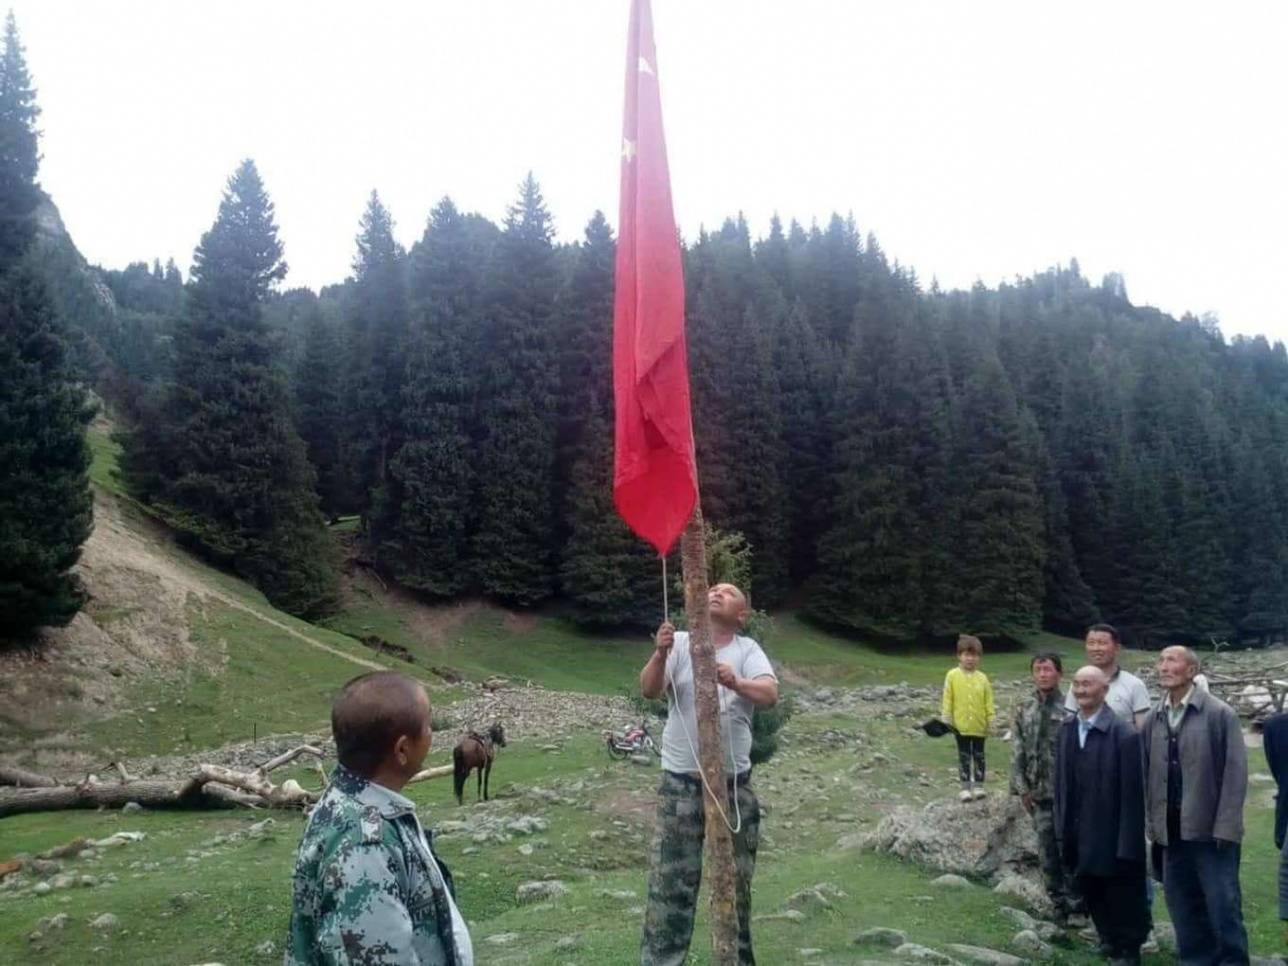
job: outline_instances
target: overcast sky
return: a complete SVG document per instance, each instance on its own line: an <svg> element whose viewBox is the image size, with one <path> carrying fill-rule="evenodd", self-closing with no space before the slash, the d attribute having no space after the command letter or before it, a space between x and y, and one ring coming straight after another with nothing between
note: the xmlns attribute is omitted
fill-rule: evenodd
<svg viewBox="0 0 1288 966"><path fill-rule="evenodd" d="M901 0L654 0L659 67L677 216L687 236L741 210L759 235L774 211L807 224L839 209L876 234L889 255L950 287L1004 280L1077 257L1085 273L1122 272L1132 299L1171 311L1216 312L1227 334L1264 332L1287 339L1288 199L1288 3L1025 2ZM359 214L373 186L391 207L404 244L419 237L432 204L447 193L461 206L500 220L527 169L538 176L562 239L575 239L597 207L615 223L628 0L477 0L339 3L286 0L12 0L39 92L44 157L41 176L85 257L106 266L173 256L186 273L198 237L212 223L224 182L242 157L254 157L274 199L293 284L317 287L347 275Z"/></svg>

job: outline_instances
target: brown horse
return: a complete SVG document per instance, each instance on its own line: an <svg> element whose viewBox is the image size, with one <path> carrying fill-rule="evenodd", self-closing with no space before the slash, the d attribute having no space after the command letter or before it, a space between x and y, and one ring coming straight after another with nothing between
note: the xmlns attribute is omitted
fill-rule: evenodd
<svg viewBox="0 0 1288 966"><path fill-rule="evenodd" d="M454 777L454 789L458 804L462 803L464 787L471 770L478 769L478 789L475 796L488 801L488 781L497 746L503 747L507 744L501 723L495 722L485 734L470 732L458 742L453 751Z"/></svg>

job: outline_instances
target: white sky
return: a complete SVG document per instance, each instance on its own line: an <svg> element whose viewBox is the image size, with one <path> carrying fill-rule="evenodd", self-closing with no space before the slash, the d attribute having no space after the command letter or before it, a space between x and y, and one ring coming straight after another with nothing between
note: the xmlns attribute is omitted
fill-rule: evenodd
<svg viewBox="0 0 1288 966"><path fill-rule="evenodd" d="M889 255L950 287L996 282L1077 257L1087 275L1122 271L1132 300L1172 311L1217 312L1226 334L1264 332L1288 340L1288 306L1281 291L1288 262L1288 52L1288 3L1023 0L654 0L660 74L678 220L688 236L741 210L760 234L774 211L803 221L852 210L862 231L874 230ZM274 201L291 270L286 284L316 287L347 275L359 214L373 186L392 209L405 244L419 237L431 206L444 194L499 221L527 169L536 172L562 239L576 238L596 207L615 222L628 0L443 0L336 2L281 0L12 0L39 92L44 132L42 178L86 258L110 267L171 255L186 270L199 235L212 223L224 181L244 155L256 159Z"/></svg>

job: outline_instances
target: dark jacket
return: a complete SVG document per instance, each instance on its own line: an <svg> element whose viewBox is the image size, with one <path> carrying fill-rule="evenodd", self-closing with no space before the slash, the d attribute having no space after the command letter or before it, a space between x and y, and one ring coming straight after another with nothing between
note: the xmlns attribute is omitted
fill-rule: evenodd
<svg viewBox="0 0 1288 966"><path fill-rule="evenodd" d="M1073 874L1087 876L1113 876L1127 873L1144 874L1145 862L1143 759L1140 738L1131 725L1115 716L1106 704L1087 737L1085 749L1080 750L1078 720L1076 716L1063 723L1057 747L1054 775L1054 823L1062 861Z"/></svg>
<svg viewBox="0 0 1288 966"><path fill-rule="evenodd" d="M1183 841L1243 841L1243 814L1248 781L1246 748L1237 714L1216 696L1195 687L1178 729L1182 783L1180 829ZM1146 753L1146 795L1150 840L1164 847L1168 845L1167 817L1168 791L1168 738L1167 697L1147 717L1141 731Z"/></svg>
<svg viewBox="0 0 1288 966"><path fill-rule="evenodd" d="M1265 722L1263 749L1271 772L1277 784L1274 832L1276 848L1282 849L1288 825L1288 712L1275 715Z"/></svg>

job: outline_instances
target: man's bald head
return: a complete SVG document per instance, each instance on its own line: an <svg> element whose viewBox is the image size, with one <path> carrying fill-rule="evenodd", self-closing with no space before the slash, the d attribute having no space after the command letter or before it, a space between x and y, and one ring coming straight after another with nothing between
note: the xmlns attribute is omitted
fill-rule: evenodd
<svg viewBox="0 0 1288 966"><path fill-rule="evenodd" d="M339 762L355 774L370 778L385 764L398 740L404 736L417 739L429 731L430 704L422 684L394 671L381 671L362 675L344 685L332 704L331 723Z"/></svg>
<svg viewBox="0 0 1288 966"><path fill-rule="evenodd" d="M1194 678L1199 673L1200 662L1196 653L1187 646L1175 645L1163 649L1158 657L1157 667L1160 685L1169 691L1176 690L1181 697L1192 685Z"/></svg>

